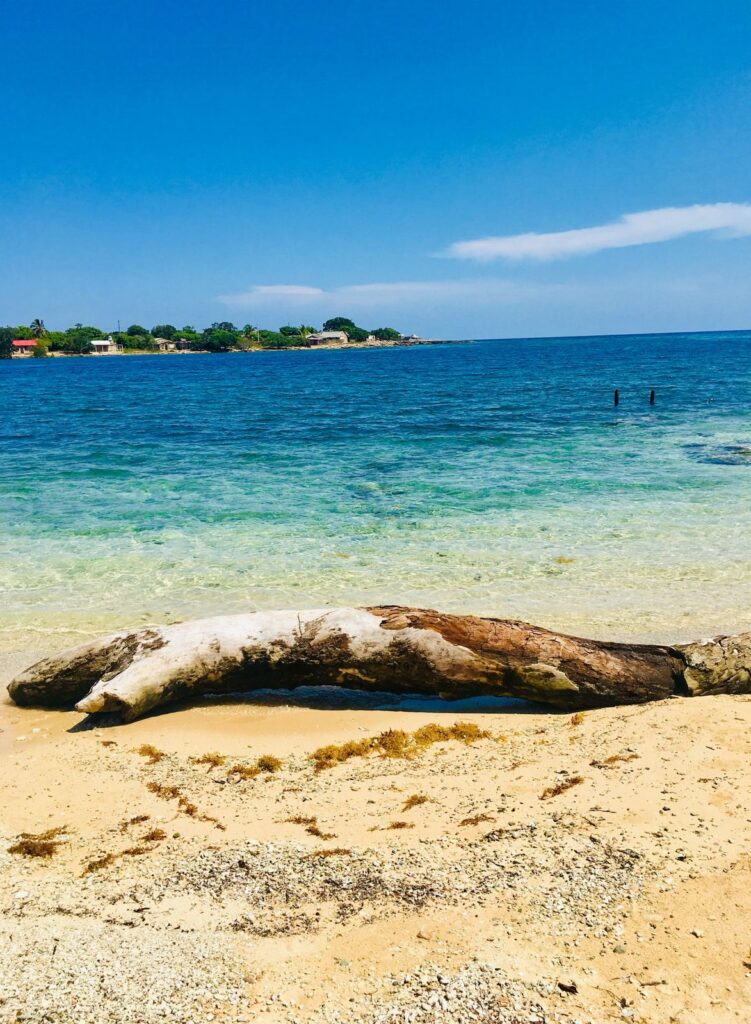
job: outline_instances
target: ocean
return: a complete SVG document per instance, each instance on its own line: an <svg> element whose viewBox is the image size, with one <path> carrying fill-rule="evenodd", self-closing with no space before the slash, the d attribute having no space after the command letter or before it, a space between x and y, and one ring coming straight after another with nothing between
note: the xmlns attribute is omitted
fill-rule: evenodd
<svg viewBox="0 0 751 1024"><path fill-rule="evenodd" d="M116 628L241 610L371 603L404 603L515 618L598 638L674 641L751 628L751 332L509 340L388 349L0 361L0 662L16 669L31 657Z"/></svg>

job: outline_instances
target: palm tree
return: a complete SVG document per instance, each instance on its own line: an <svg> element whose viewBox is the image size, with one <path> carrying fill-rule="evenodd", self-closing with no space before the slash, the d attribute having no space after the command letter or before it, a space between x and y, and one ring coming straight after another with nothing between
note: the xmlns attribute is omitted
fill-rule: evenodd
<svg viewBox="0 0 751 1024"><path fill-rule="evenodd" d="M30 327L33 337L38 338L43 337L47 332L44 322L38 318L32 321Z"/></svg>

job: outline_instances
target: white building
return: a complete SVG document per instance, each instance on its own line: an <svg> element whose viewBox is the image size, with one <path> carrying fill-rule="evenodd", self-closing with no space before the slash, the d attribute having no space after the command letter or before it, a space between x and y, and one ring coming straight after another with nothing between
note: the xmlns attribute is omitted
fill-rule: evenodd
<svg viewBox="0 0 751 1024"><path fill-rule="evenodd" d="M348 342L348 335L342 331L323 331L307 335L305 339L306 343L313 345L321 344L344 343Z"/></svg>
<svg viewBox="0 0 751 1024"><path fill-rule="evenodd" d="M118 347L111 336L107 338L93 339L91 342L91 346L95 354L112 354L118 351Z"/></svg>

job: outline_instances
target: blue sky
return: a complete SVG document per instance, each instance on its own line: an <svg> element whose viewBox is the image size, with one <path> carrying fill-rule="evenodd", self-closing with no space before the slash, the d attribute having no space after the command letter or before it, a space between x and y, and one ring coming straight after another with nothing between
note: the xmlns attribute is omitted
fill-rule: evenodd
<svg viewBox="0 0 751 1024"><path fill-rule="evenodd" d="M531 0L379 0L274 0L126 0L120 3L25 0L0 12L4 62L0 88L0 322L26 322L39 315L52 327L80 321L110 329L120 322L198 324L226 319L272 327L346 314L368 328L387 324L436 337L483 337L751 327L751 4L744 2Z"/></svg>

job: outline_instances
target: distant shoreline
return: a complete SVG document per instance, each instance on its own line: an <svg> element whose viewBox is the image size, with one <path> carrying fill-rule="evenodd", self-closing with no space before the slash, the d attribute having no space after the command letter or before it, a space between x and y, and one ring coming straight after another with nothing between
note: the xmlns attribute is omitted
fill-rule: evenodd
<svg viewBox="0 0 751 1024"><path fill-rule="evenodd" d="M229 349L222 353L214 353L207 349L186 349L162 351L141 350L133 349L105 353L87 352L64 352L56 351L47 353L46 358L108 358L120 356L172 356L213 354L251 354L264 352L278 352L301 351L307 352L341 350L348 351L367 349L400 348L462 343L469 343L470 339L403 339L394 341L388 340L376 340L367 342L331 343L312 345L287 346L280 348L257 346L246 348ZM13 354L12 360L34 360L33 354Z"/></svg>

